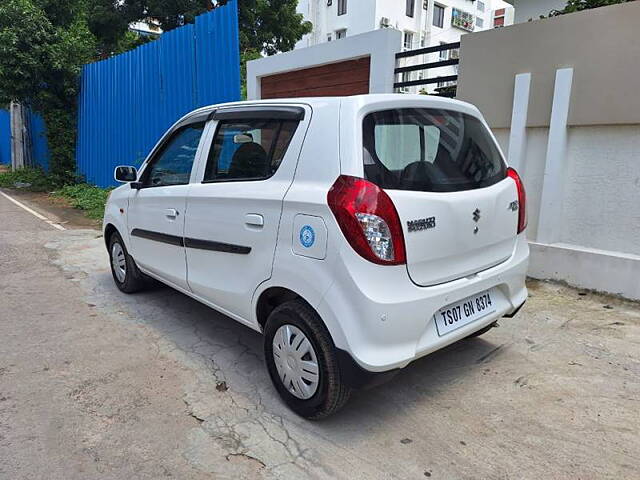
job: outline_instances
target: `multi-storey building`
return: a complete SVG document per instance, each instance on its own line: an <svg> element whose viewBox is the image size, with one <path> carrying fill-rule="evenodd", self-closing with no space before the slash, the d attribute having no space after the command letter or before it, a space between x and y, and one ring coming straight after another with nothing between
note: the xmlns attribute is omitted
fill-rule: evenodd
<svg viewBox="0 0 640 480"><path fill-rule="evenodd" d="M309 0L299 0L298 11L313 24L313 31L297 43L296 48L302 48L363 33L380 28L394 28L403 32L403 41L397 50L411 50L448 43L457 42L463 34L493 28L495 21L495 10L505 9L512 12L514 7L502 0ZM449 66L428 72L419 71L402 73L400 81L417 80L424 77L449 76L457 73L457 66ZM402 64L407 65L445 60L458 55L456 50L448 50L403 60ZM498 22L507 25L513 22L513 14L504 15ZM440 83L424 88L430 92L447 85ZM402 90L415 92L424 87L410 87Z"/></svg>

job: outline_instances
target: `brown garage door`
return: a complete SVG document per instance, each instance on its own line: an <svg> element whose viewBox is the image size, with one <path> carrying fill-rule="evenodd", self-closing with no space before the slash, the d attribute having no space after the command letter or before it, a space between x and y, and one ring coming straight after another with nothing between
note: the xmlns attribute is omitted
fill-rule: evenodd
<svg viewBox="0 0 640 480"><path fill-rule="evenodd" d="M370 57L340 62L263 77L261 81L261 99L314 96L343 96L369 93Z"/></svg>

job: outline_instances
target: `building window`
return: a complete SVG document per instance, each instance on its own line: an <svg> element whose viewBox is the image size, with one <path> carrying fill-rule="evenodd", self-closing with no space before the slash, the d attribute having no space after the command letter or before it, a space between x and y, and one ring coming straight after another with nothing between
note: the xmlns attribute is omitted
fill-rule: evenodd
<svg viewBox="0 0 640 480"><path fill-rule="evenodd" d="M403 48L405 50L411 50L413 47L413 40L414 36L413 32L410 32L406 31L405 33L404 31Z"/></svg>
<svg viewBox="0 0 640 480"><path fill-rule="evenodd" d="M338 11L337 15L343 15L347 13L347 0L338 0Z"/></svg>
<svg viewBox="0 0 640 480"><path fill-rule="evenodd" d="M449 50L441 50L439 53L439 60L448 60L449 56ZM440 42L440 46L445 45L448 43L446 42Z"/></svg>
<svg viewBox="0 0 640 480"><path fill-rule="evenodd" d="M340 29L342 30L338 30L335 32L335 36L336 40L341 39L346 37L346 34L347 30L345 29Z"/></svg>
<svg viewBox="0 0 640 480"><path fill-rule="evenodd" d="M485 5L482 1L478 0L477 5L477 10L481 12L484 12L485 10Z"/></svg>
<svg viewBox="0 0 640 480"><path fill-rule="evenodd" d="M494 15L493 24L494 28L503 27L505 24L505 13L506 13L505 9L497 9L499 10L495 10Z"/></svg>
<svg viewBox="0 0 640 480"><path fill-rule="evenodd" d="M445 7L435 4L434 3L433 18L433 25L440 28L443 28L444 24L444 19Z"/></svg>
<svg viewBox="0 0 640 480"><path fill-rule="evenodd" d="M476 26L479 28L483 28L484 22L482 18L480 17L476 17Z"/></svg>
<svg viewBox="0 0 640 480"><path fill-rule="evenodd" d="M421 47L426 47L426 35L424 33L421 35L420 46Z"/></svg>
<svg viewBox="0 0 640 480"><path fill-rule="evenodd" d="M414 17L415 4L415 0L406 0L406 15L409 17Z"/></svg>
<svg viewBox="0 0 640 480"><path fill-rule="evenodd" d="M332 34L330 33L328 34L327 35L327 41L330 42L332 41Z"/></svg>

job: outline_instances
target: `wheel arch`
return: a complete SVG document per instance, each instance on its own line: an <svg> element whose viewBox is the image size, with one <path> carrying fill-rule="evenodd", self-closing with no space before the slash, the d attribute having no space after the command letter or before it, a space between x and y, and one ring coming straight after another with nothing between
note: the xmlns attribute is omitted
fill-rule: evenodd
<svg viewBox="0 0 640 480"><path fill-rule="evenodd" d="M318 316L322 320L319 314L312 304L301 295L288 288L279 286L270 286L260 293L256 305L255 312L257 321L261 331L264 331L264 327L270 314L275 308L284 303L293 300L301 300L311 308Z"/></svg>
<svg viewBox="0 0 640 480"><path fill-rule="evenodd" d="M115 226L111 223L107 223L104 228L104 239L106 247L109 248L109 244L111 236L115 233L119 233L122 238L122 235Z"/></svg>
<svg viewBox="0 0 640 480"><path fill-rule="evenodd" d="M103 237L107 250L109 249L109 244L110 240L114 233L118 234L122 240L123 243L129 254L130 252L129 238L126 234L126 227L123 225L116 226L118 225L114 222L108 221L110 222L105 223L103 230Z"/></svg>

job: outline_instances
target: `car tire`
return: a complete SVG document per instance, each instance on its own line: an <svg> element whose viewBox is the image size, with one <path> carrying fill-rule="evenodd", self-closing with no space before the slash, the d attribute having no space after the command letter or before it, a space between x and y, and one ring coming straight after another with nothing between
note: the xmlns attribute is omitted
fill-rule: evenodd
<svg viewBox="0 0 640 480"><path fill-rule="evenodd" d="M492 329L498 326L498 322L496 321L481 329L473 333L466 337L466 339L470 339L478 337L488 332Z"/></svg>
<svg viewBox="0 0 640 480"><path fill-rule="evenodd" d="M329 416L339 410L348 402L352 389L343 382L334 344L328 331L316 312L302 300L293 300L276 307L268 317L264 331L264 350L267 367L272 381L281 397L290 408L299 415L310 420L316 420ZM317 366L317 378L313 374L313 363ZM301 346L296 350L296 345Z"/></svg>
<svg viewBox="0 0 640 480"><path fill-rule="evenodd" d="M134 259L129 255L125 245L119 233L114 232L109 239L109 253L112 276L117 287L124 293L134 293L146 288L145 276L140 271L135 263Z"/></svg>

